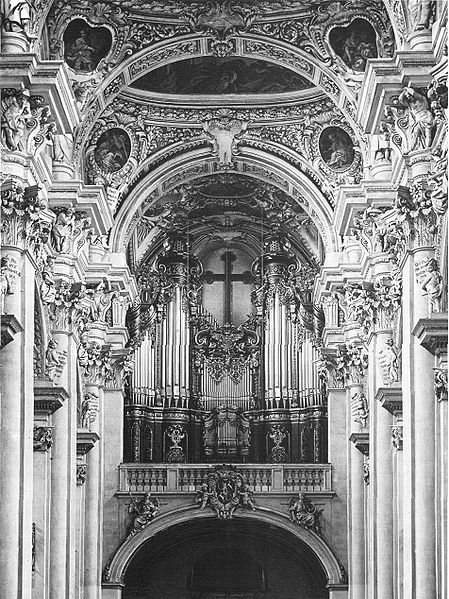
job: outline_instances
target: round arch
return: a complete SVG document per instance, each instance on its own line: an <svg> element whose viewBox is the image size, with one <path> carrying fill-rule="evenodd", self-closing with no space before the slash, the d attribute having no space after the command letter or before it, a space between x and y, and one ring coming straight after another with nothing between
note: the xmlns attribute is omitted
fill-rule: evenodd
<svg viewBox="0 0 449 599"><path fill-rule="evenodd" d="M96 89L95 97L86 108L74 148L74 156L78 157L96 121L113 99L139 78L164 65L201 56L213 56L213 51L205 43L205 36L196 34L161 41L131 56L113 70ZM308 79L333 101L341 110L353 127L357 129L356 112L357 112L355 95L343 78L330 68L311 55L285 42L256 35L243 34L236 39L236 56L265 60L286 68Z"/></svg>
<svg viewBox="0 0 449 599"><path fill-rule="evenodd" d="M261 149L246 147L236 157L236 169L226 172L234 172L266 182L280 189L292 197L310 217L318 229L323 241L332 252L338 247L337 237L332 225L333 213L328 201L315 184L300 170L281 158ZM143 205L148 204L148 198L156 198L180 185L197 178L214 174L214 160L208 149L200 149L195 151L184 153L164 162L145 177L132 189L116 214L114 227L111 234L111 247L116 251L127 246L132 233L144 211ZM145 170L145 162L140 169Z"/></svg>
<svg viewBox="0 0 449 599"><path fill-rule="evenodd" d="M194 507L188 507L169 512L159 516L148 526L134 536L128 537L115 553L105 568L103 588L109 587L118 588L122 587L128 566L143 544L158 533L177 525L191 521L217 518L212 512L204 512ZM321 564L326 575L329 587L339 586L342 590L346 588L345 575L337 558L325 541L315 533L295 525L283 514L264 508L259 508L256 512L248 511L241 511L233 519L247 519L264 523L290 533L310 549Z"/></svg>

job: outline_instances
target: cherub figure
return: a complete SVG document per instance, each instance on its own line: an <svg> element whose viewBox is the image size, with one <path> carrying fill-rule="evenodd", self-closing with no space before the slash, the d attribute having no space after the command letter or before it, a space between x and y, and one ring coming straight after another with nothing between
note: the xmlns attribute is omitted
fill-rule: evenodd
<svg viewBox="0 0 449 599"><path fill-rule="evenodd" d="M421 288L427 293L429 300L429 315L433 312L441 312L441 299L443 292L443 278L439 270L437 261L433 258L429 258L426 265L426 274L421 283Z"/></svg>
<svg viewBox="0 0 449 599"><path fill-rule="evenodd" d="M200 489L197 490L197 495L195 499L195 503L200 505L201 510L205 509L209 503L210 499L214 494L209 490L209 485L204 481L201 485Z"/></svg>
<svg viewBox="0 0 449 599"><path fill-rule="evenodd" d="M241 481L239 481L237 486L237 490L240 500L240 504L251 509L253 511L257 510L254 501L253 492L249 488L248 484Z"/></svg>
<svg viewBox="0 0 449 599"><path fill-rule="evenodd" d="M133 521L129 527L128 536L132 536L136 534L140 531L152 521L159 510L159 500L151 496L151 493L147 492L143 498L140 501L135 498L132 499L128 509L130 514L135 516L133 517Z"/></svg>

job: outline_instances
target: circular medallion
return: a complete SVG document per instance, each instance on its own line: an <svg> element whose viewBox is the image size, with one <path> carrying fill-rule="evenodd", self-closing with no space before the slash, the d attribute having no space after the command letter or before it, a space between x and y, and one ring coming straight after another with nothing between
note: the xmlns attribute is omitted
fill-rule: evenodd
<svg viewBox="0 0 449 599"><path fill-rule="evenodd" d="M346 170L352 165L354 158L354 144L351 138L343 129L334 126L325 128L322 132L319 139L319 150L322 158L326 165L333 170L338 172Z"/></svg>
<svg viewBox="0 0 449 599"><path fill-rule="evenodd" d="M103 133L98 140L94 154L95 160L98 165L103 172L112 173L116 172L124 166L130 156L131 148L131 141L126 131L119 128L111 128Z"/></svg>

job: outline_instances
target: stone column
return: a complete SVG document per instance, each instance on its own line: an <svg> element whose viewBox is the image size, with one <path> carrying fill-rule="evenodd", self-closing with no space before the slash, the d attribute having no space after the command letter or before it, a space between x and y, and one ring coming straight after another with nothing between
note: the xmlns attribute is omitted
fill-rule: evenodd
<svg viewBox="0 0 449 599"><path fill-rule="evenodd" d="M54 323L53 338L57 345L58 351L63 352L67 355L67 362L61 376L60 383L69 393L70 399L53 415L53 433L54 441L53 445L51 485L50 540L50 575L49 586L51 599L72 597L74 592L74 545L75 539L72 533L75 514L75 502L76 492L75 483L77 398L76 367L76 347L67 320L64 319Z"/></svg>
<svg viewBox="0 0 449 599"><path fill-rule="evenodd" d="M11 180L2 185L2 222L5 226L2 237L2 255L1 266L2 282L1 313L8 316L7 322L16 324L9 332L0 352L1 383L0 434L2 441L2 453L0 457L0 538L0 588L3 595L9 598L27 599L31 596L32 576L32 508L33 486L33 425L34 409L33 376L35 267L34 245L30 242L40 229L43 211L37 187L22 188L17 182Z"/></svg>
<svg viewBox="0 0 449 599"><path fill-rule="evenodd" d="M1 426L2 452L0 459L0 528L3 532L0 536L0 588L5 597L29 598L31 594L32 563L32 504L33 482L33 429L34 399L33 394L34 288L35 266L28 252L18 248L4 245L2 249L2 267L4 267L4 257L8 258L10 270L10 286L4 298L3 312L14 316L22 328L0 352L1 382Z"/></svg>
<svg viewBox="0 0 449 599"><path fill-rule="evenodd" d="M403 313L403 403L404 425L403 431L404 443L403 447L404 475L404 597L423 599L436 596L436 549L435 542L436 526L435 503L435 407L433 374L434 358L411 333L418 319L426 317L429 311L429 302L422 287L429 259L433 257L434 251L431 238L432 224L431 220L420 217L413 221L408 221L410 245L403 267L403 296L408 300L404 302Z"/></svg>

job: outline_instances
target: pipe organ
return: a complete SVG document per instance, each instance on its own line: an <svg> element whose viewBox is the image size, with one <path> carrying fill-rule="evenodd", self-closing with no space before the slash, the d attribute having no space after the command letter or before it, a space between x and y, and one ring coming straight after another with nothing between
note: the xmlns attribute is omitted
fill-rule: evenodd
<svg viewBox="0 0 449 599"><path fill-rule="evenodd" d="M244 317L234 313L230 284L229 251L224 251L225 275L203 273L202 259L191 254L185 236L171 236L168 246L152 261L139 269L140 302L130 310L130 330L134 331L135 367L127 392L125 411L125 460L132 462L236 462L326 462L327 413L326 396L318 375L319 358L314 326L314 310L309 301L313 278L308 267L302 266L279 234L266 240L262 254L252 262L252 272L234 275L235 280L246 280L240 291L248 290L252 312ZM215 315L204 304L204 284L222 281L225 289L211 305L223 304Z"/></svg>

